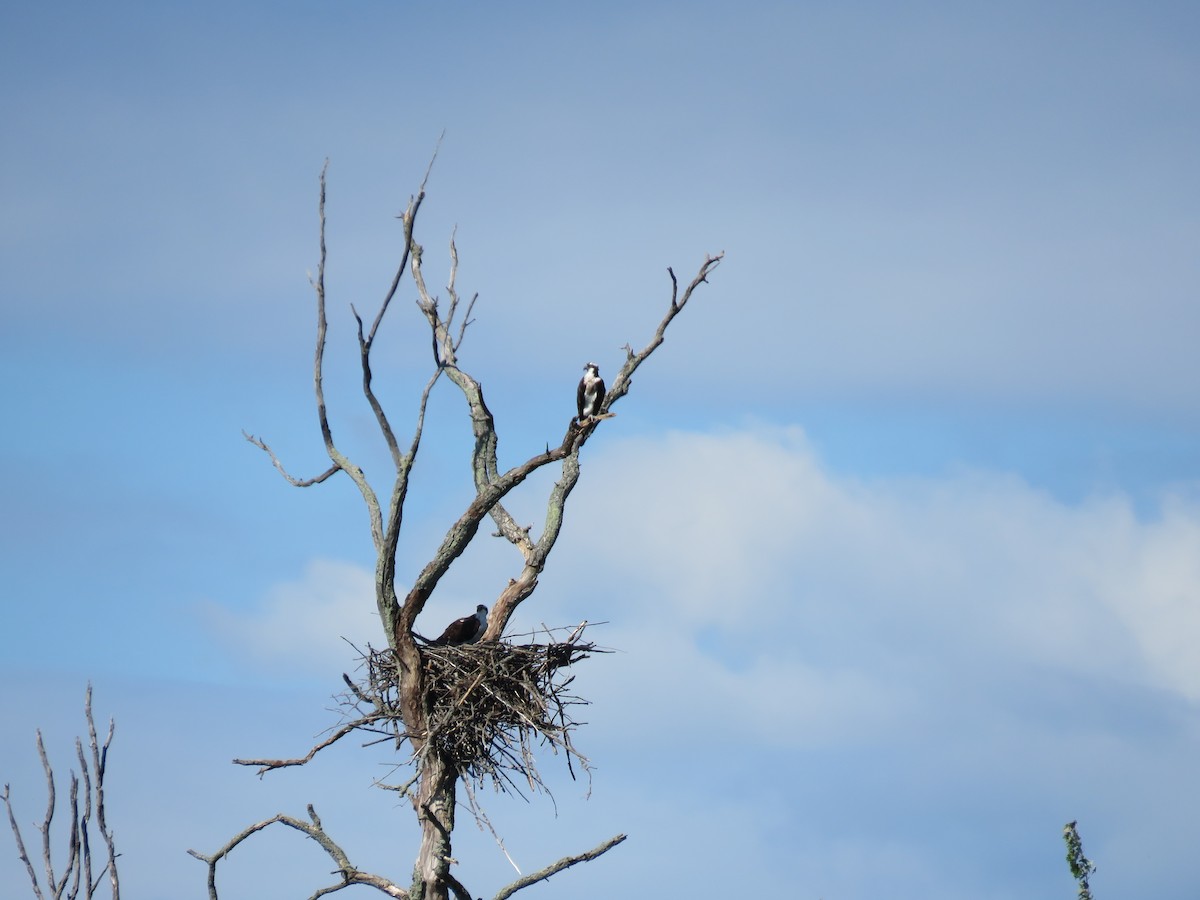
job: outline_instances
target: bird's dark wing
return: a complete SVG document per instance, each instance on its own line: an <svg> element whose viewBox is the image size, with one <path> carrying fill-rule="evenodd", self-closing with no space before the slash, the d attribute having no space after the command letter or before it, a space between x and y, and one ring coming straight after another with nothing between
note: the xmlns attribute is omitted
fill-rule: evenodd
<svg viewBox="0 0 1200 900"><path fill-rule="evenodd" d="M456 620L449 624L441 635L434 643L443 645L450 644L458 644L470 639L473 635L477 627L477 619L473 616L468 616Z"/></svg>

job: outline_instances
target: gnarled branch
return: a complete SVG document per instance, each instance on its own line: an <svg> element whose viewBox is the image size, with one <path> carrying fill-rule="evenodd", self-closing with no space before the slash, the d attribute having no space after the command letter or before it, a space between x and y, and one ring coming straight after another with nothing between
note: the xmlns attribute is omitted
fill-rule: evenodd
<svg viewBox="0 0 1200 900"><path fill-rule="evenodd" d="M336 872L342 879L339 883L321 888L310 896L310 900L359 884L373 887L391 897L406 900L410 893L385 877L361 871L353 866L344 850L324 831L321 820L310 803L307 808L310 821L306 822L282 813L247 827L211 855L202 854L192 849L187 850L189 854L208 865L208 900L219 900L216 884L216 872L219 862L250 836L274 824L282 824L301 832L318 843L334 862Z"/></svg>

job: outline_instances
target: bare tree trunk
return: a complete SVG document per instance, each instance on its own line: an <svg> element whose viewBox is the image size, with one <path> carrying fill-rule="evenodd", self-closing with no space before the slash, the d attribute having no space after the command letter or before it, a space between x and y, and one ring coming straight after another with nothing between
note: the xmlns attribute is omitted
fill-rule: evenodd
<svg viewBox="0 0 1200 900"><path fill-rule="evenodd" d="M448 877L452 854L451 837L454 826L457 772L443 754L433 751L426 756L420 785L414 802L421 827L421 839L418 857L414 869L414 879L410 897L428 900L448 900Z"/></svg>
<svg viewBox="0 0 1200 900"><path fill-rule="evenodd" d="M411 799L422 831L410 895L415 900L447 900L449 867L452 856L451 836L453 831L458 772L430 735L425 675L419 650L409 629L400 628L393 635L393 647L399 666L400 701L405 724L419 769L419 784Z"/></svg>

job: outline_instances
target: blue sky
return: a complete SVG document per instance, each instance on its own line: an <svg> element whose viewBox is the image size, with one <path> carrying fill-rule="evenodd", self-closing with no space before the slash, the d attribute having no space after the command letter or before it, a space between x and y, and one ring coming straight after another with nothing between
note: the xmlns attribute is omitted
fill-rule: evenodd
<svg viewBox="0 0 1200 900"><path fill-rule="evenodd" d="M340 637L374 641L367 518L346 479L302 492L288 487L240 432L262 434L296 473L324 469L310 387L318 171L329 157L329 394L339 441L373 475L388 465L358 391L350 305L374 310L398 261L399 214L445 132L418 228L430 274L445 272L445 242L457 225L460 289L481 294L460 361L484 383L508 464L559 438L584 360L615 372L625 344L647 341L669 298L666 266L687 279L710 252L728 256L591 444L556 557L515 627L606 620L596 639L620 652L589 662L578 678L594 701L578 741L597 766L591 790L556 777L556 804L488 798L488 814L523 872L627 830L622 847L521 896L605 896L617 883L649 896L777 893L809 898L1006 898L1070 897L1059 829L1078 818L1099 896L1191 897L1200 699L1200 400L1200 253L1200 14L1191 3L1029 4L614 3L582 10L554 4L116 3L10 7L0 29L0 372L6 391L1 487L1 775L29 823L44 804L32 733L41 726L64 773L89 678L99 714L118 719L109 782L127 892L150 898L204 897L204 870L184 850L211 850L245 824L313 802L357 863L404 880L415 852L411 816L369 785L388 760L345 746L311 768L258 781L229 758L301 752L332 719L325 708L353 659ZM462 405L445 384L436 393L400 568L412 573L470 492ZM328 863L295 835L244 846L222 878L222 897L306 896L326 881ZM428 342L407 291L382 332L376 383L403 423L428 373ZM517 561L487 543L468 554L427 610L431 629L497 596ZM461 880L485 897L516 876L494 841L460 820ZM24 890L12 845L0 852L2 892ZM534 522L547 482L535 480L513 506Z"/></svg>

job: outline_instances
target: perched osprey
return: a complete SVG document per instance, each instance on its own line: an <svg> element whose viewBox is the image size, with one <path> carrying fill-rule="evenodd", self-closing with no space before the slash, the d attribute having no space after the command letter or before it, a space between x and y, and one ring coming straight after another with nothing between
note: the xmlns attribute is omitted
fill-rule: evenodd
<svg viewBox="0 0 1200 900"><path fill-rule="evenodd" d="M437 645L457 645L476 642L483 635L487 626L488 610L486 606L479 604L475 614L457 619L446 628L439 638L431 643Z"/></svg>
<svg viewBox="0 0 1200 900"><path fill-rule="evenodd" d="M599 414L601 404L604 398L606 391L605 383L599 375L598 366L594 363L589 362L584 366L585 372L578 386L577 397L578 419L582 421Z"/></svg>

